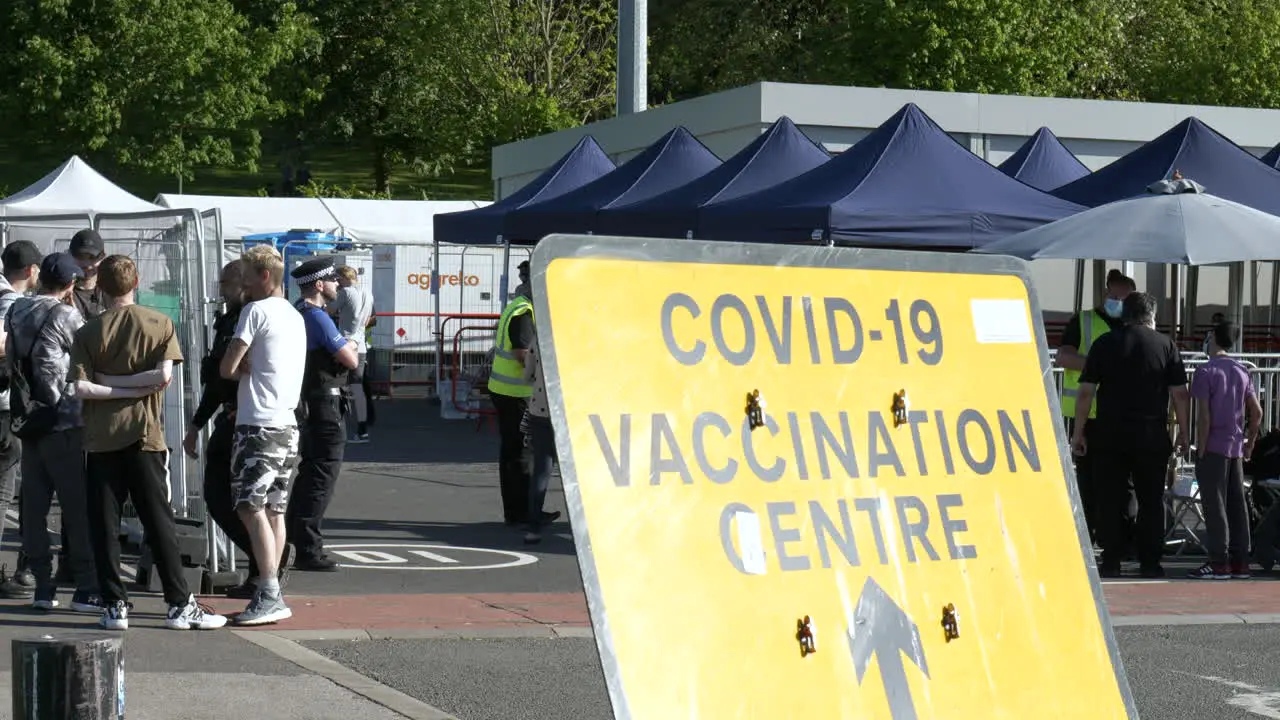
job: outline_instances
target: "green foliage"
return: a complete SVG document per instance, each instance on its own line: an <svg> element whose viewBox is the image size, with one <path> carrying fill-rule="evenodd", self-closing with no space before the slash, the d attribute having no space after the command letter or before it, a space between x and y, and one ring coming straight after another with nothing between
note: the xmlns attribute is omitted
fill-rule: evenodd
<svg viewBox="0 0 1280 720"><path fill-rule="evenodd" d="M1134 17L1128 28L1126 60L1135 94L1145 99L1170 102L1263 107L1280 107L1280 4L1272 0L1147 0L1137 5Z"/></svg>
<svg viewBox="0 0 1280 720"><path fill-rule="evenodd" d="M77 153L105 155L121 165L190 178L196 166L253 166L259 156L259 128L284 110L268 83L271 73L317 37L313 27L290 3L278 3L269 26L251 25L228 0L99 0L90 3L67 0L11 0L0 9L0 34L16 40L0 56L0 79L7 91L0 98L0 111L11 137L32 146L54 145L67 155Z"/></svg>
<svg viewBox="0 0 1280 720"><path fill-rule="evenodd" d="M369 191L354 185L343 186L313 179L306 184L297 188L303 197L320 198L382 199L394 199L389 191Z"/></svg>
<svg viewBox="0 0 1280 720"><path fill-rule="evenodd" d="M1122 21L1115 0L951 0L945 3L928 0L840 0L834 22L819 30L815 41L826 48L819 71L825 81L833 83L937 90L1040 95L1090 95L1102 79L1110 56L1122 40Z"/></svg>

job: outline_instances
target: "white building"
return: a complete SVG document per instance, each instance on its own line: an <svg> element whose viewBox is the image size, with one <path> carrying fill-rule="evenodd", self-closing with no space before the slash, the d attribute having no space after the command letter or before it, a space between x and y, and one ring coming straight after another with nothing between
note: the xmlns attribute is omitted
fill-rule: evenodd
<svg viewBox="0 0 1280 720"><path fill-rule="evenodd" d="M1195 116L1259 157L1280 141L1280 110L1180 105L772 83L758 83L493 148L492 161L495 199L503 198L529 182L568 151L583 135L590 134L617 163L625 162L674 127L684 125L723 160L733 155L782 115L789 116L802 131L832 152L841 152L865 136L908 102L915 103L957 140L994 165L1001 163L1041 126L1048 126L1085 165L1095 170L1156 137L1187 117ZM1055 316L1072 310L1074 291L1072 262L1038 261L1032 267L1044 309ZM1245 289L1246 322L1266 323L1270 306L1271 265L1261 263L1248 271ZM1199 297L1203 320L1227 304L1227 269L1206 267L1201 273ZM1140 268L1135 273L1141 288L1164 295L1165 283L1160 267Z"/></svg>

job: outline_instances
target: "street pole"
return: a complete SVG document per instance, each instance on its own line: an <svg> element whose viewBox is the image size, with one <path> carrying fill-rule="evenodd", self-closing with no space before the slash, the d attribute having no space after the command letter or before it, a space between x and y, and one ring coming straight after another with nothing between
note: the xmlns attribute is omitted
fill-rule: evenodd
<svg viewBox="0 0 1280 720"><path fill-rule="evenodd" d="M618 48L616 93L617 97L617 116L643 112L647 106L647 0L619 0Z"/></svg>

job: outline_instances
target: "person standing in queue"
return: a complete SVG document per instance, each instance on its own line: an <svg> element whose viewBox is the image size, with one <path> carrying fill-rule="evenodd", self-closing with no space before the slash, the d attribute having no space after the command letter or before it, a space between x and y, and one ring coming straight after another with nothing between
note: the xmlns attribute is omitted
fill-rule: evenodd
<svg viewBox="0 0 1280 720"><path fill-rule="evenodd" d="M193 459L199 459L199 432L213 419L213 427L205 448L203 495L209 515L235 546L248 557L248 572L244 582L226 591L227 598L252 599L256 591L259 571L250 536L236 509L232 478L233 439L236 421L238 381L223 378L220 373L221 362L234 338L245 301L242 260L236 259L222 267L219 279L219 291L224 301L224 309L215 316L213 342L209 352L202 362L201 375L203 390L199 404L187 428L183 443L186 454ZM286 544L278 575L283 582L283 568L287 565L288 549Z"/></svg>
<svg viewBox="0 0 1280 720"><path fill-rule="evenodd" d="M105 245L99 233L92 229L84 229L76 233L71 239L68 251L80 267L83 275L76 285L71 296L71 302L86 322L101 315L107 307L107 302L98 285L98 269L105 256Z"/></svg>
<svg viewBox="0 0 1280 720"><path fill-rule="evenodd" d="M44 256L31 241L19 240L7 244L0 256L3 273L0 277L0 328L4 325L10 311L15 302L37 287L40 265ZM9 379L2 348L7 339L7 333L0 331L0 367L6 368L6 375L1 383L5 387L0 393L0 540L7 523L7 511L14 502L17 491L22 450L21 440L13 435L10 425L10 392L8 388ZM31 572L26 554L20 551L15 571L11 577L0 566L0 599L30 599L35 590L35 575ZM22 514L19 507L18 534L22 534Z"/></svg>
<svg viewBox="0 0 1280 720"><path fill-rule="evenodd" d="M1080 375L1091 347L1104 335L1122 325L1121 317L1123 302L1128 295L1136 290L1136 282L1114 269L1107 274L1104 301L1098 306L1073 315L1064 327L1055 360L1057 366L1065 369L1060 399L1060 403L1068 437L1074 434ZM1088 529L1093 539L1099 540L1098 503L1099 493L1093 480L1092 463L1086 455L1075 456L1076 480ZM1083 431L1086 438L1092 437L1097 410L1096 402L1091 405L1085 418Z"/></svg>
<svg viewBox="0 0 1280 720"><path fill-rule="evenodd" d="M58 607L57 586L54 582L47 520L55 494L60 508L63 536L71 539L71 571L74 578L71 608L77 612L100 613L103 607L98 597L98 580L89 538L88 489L85 473L81 402L69 391L67 378L73 338L85 321L66 301L81 270L68 254L54 253L45 257L41 265L39 294L15 302L6 323L6 358L12 385L11 429L24 443L21 464L24 487L22 495L23 544L37 581L32 607L47 611Z"/></svg>
<svg viewBox="0 0 1280 720"><path fill-rule="evenodd" d="M227 622L224 617L205 612L190 591L184 575L168 481L169 453L164 436L162 391L172 379L173 365L183 361L173 321L166 315L137 305L135 299L139 278L135 264L128 256L112 255L102 262L102 288L111 306L101 316L85 322L72 343L68 380L74 383L74 395L83 401L84 447L87 452L89 529L104 610L99 625L108 630L128 629L128 595L120 576L119 522L123 504L131 499L144 529L144 538L152 553L168 609L165 626L177 630L221 628Z"/></svg>
<svg viewBox="0 0 1280 720"><path fill-rule="evenodd" d="M249 533L258 572L251 602L235 621L241 625L258 625L279 622L293 615L283 596L278 570L287 551L286 513L289 502L290 482L299 459L299 434L297 414L303 383L306 334L303 319L284 297L284 260L272 245L259 245L248 249L242 257L244 288L249 302L243 309L232 340L218 367L223 378L238 379L236 414L231 465L235 510Z"/></svg>
<svg viewBox="0 0 1280 720"><path fill-rule="evenodd" d="M1142 578L1163 578L1162 556L1165 518L1164 494L1169 459L1175 446L1181 454L1186 449L1189 436L1189 397L1186 372L1179 350L1171 338L1155 330L1156 299L1147 293L1132 293L1125 298L1122 315L1125 325L1099 338L1091 348L1081 375L1072 444L1072 452L1092 458L1094 478L1099 495L1099 516L1103 550L1099 573L1102 577L1118 577L1128 538L1124 528L1128 501L1128 481L1131 476L1138 503L1137 550ZM1167 426L1171 395L1178 428L1176 442L1171 444ZM1096 428L1091 436L1086 435L1085 424L1096 393L1097 401Z"/></svg>
<svg viewBox="0 0 1280 720"><path fill-rule="evenodd" d="M366 360L368 352L366 332L372 321L373 299L367 290L361 287L356 269L349 266L341 266L336 269L339 287L338 296L331 308L338 329L346 338L356 344L358 360L357 368L351 373L349 385L356 425L355 432L348 438L350 443L363 444L369 441L368 429L370 422L368 410L370 402L365 390L368 385Z"/></svg>
<svg viewBox="0 0 1280 720"><path fill-rule="evenodd" d="M300 465L294 491L289 501L286 518L289 540L296 552L295 570L335 572L339 564L324 553L321 528L323 517L333 496L343 460L346 441L345 415L348 404L347 390L350 374L359 364L355 343L344 337L323 307L337 298L338 286L333 258L317 258L303 263L291 273L302 295L296 306L305 322L307 353L298 415L301 432Z"/></svg>
<svg viewBox="0 0 1280 720"><path fill-rule="evenodd" d="M1251 576L1249 561L1251 533L1249 508L1244 485L1243 463L1250 458L1258 434L1263 413L1248 367L1227 355L1238 340L1239 332L1233 323L1223 321L1213 327L1209 349L1210 361L1195 371L1190 390L1196 406L1196 472L1204 514L1204 542L1209 561L1187 575L1193 579L1247 579Z"/></svg>

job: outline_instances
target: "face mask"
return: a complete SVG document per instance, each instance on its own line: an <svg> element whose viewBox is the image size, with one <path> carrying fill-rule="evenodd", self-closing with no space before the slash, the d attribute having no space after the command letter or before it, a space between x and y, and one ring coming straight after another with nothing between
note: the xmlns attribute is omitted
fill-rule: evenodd
<svg viewBox="0 0 1280 720"><path fill-rule="evenodd" d="M1120 300L1112 298L1106 298L1104 305L1104 310L1108 316L1115 318L1120 316L1123 306L1123 302Z"/></svg>

